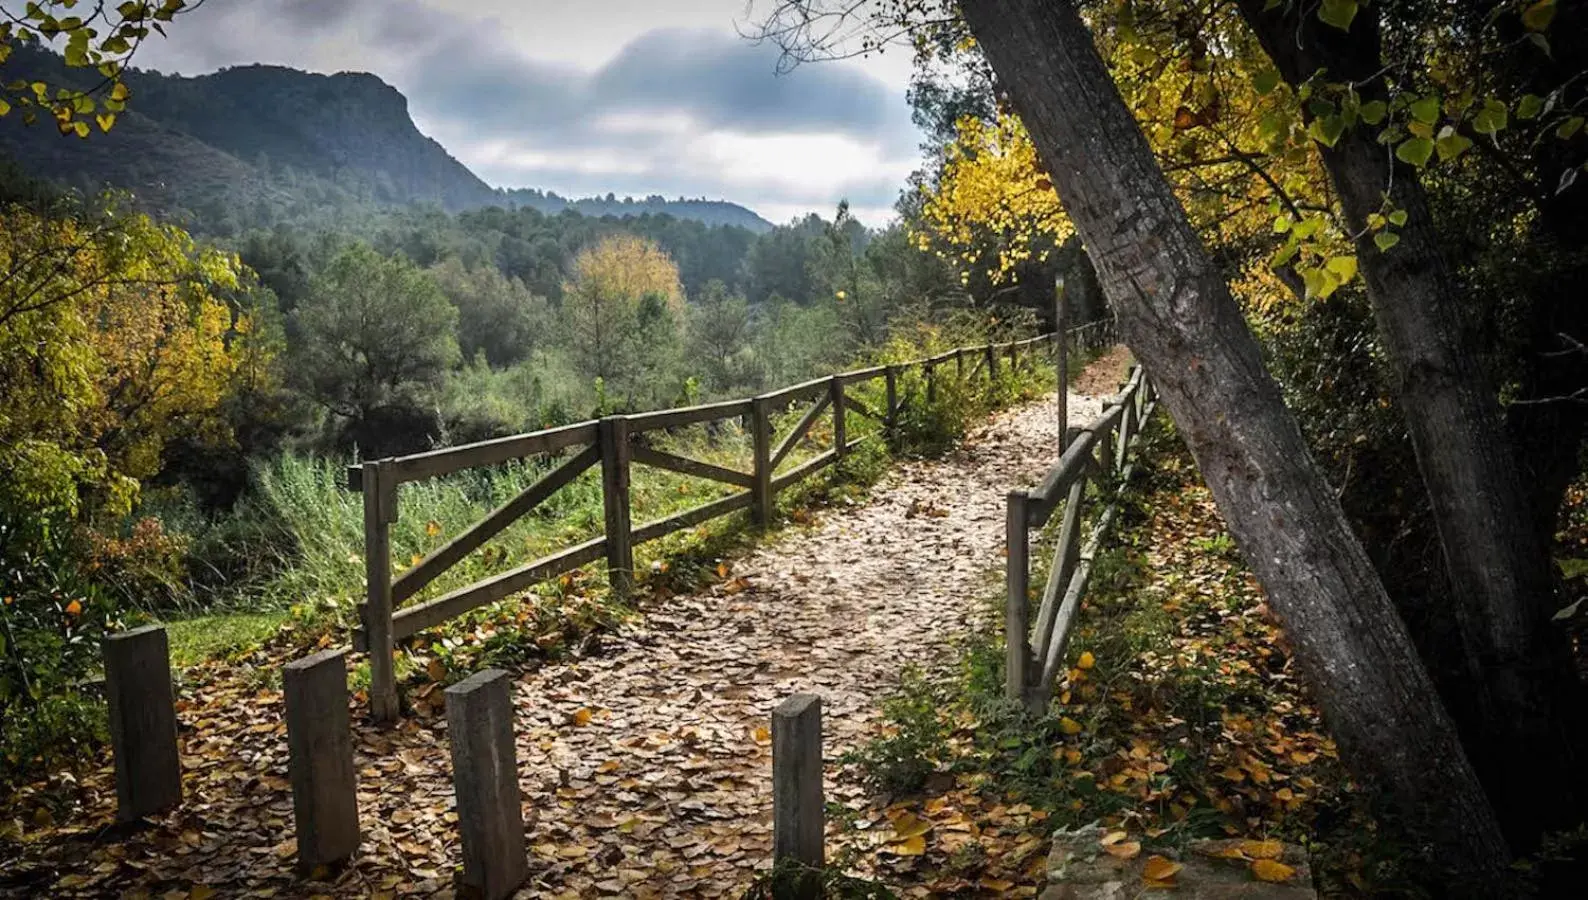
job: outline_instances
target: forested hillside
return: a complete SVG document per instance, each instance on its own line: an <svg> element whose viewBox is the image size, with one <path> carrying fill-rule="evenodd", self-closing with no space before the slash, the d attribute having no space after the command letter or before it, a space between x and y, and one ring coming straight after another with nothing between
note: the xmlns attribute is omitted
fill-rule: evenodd
<svg viewBox="0 0 1588 900"><path fill-rule="evenodd" d="M52 128L28 128L14 117L0 121L0 155L11 157L27 171L93 195L107 185L132 192L139 207L205 234L231 236L249 228L279 224L348 226L386 211L422 204L453 212L485 207L530 208L553 215L566 209L595 217L663 214L713 225L731 225L765 232L771 224L744 207L726 201L613 197L576 199L534 189L499 190L485 183L413 124L404 95L372 74L347 72L323 76L280 66L249 65L191 77L131 69L122 77L134 102L117 117L116 126L93 141L62 141ZM54 53L18 45L6 62L8 78L88 89L96 84L93 74L72 70Z"/></svg>

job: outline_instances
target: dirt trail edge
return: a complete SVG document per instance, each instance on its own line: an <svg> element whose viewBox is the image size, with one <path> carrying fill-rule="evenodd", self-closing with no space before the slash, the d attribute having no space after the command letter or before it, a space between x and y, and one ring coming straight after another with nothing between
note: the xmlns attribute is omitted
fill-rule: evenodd
<svg viewBox="0 0 1588 900"><path fill-rule="evenodd" d="M530 853L530 876L516 897L733 897L770 863L770 711L793 692L822 696L828 799L858 808L865 802L859 786L835 781L836 758L876 733L876 708L909 666L932 668L952 642L978 625L1002 558L1005 494L1034 483L1057 456L1052 399L994 415L946 458L900 464L859 505L823 510L812 525L792 528L733 561L730 579L700 594L650 604L636 623L606 637L600 656L541 667L514 683L519 775ZM0 841L0 897L447 897L460 856L444 716L411 717L386 731L355 720L354 734L362 840L358 855L343 871L317 873L324 881L297 880L284 723L272 666L218 667L181 688L185 802L180 808L134 829L113 827L114 789L108 765L84 776L69 824L16 821L20 843ZM1118 350L1093 364L1078 385L1104 395L1118 388L1126 357ZM1082 425L1100 411L1100 397L1070 393L1070 424Z"/></svg>

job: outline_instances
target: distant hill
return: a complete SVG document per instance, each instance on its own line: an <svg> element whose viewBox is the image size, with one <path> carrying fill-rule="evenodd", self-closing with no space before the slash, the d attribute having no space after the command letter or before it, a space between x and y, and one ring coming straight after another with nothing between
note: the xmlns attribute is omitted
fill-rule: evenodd
<svg viewBox="0 0 1588 900"><path fill-rule="evenodd" d="M414 125L404 95L375 76L363 73L314 74L280 66L248 65L194 77L133 70L126 79L133 98L111 132L84 140L61 136L47 123L26 127L16 114L0 120L0 152L14 159L23 171L91 192L106 184L133 191L142 207L208 232L225 234L286 221L344 220L372 208L429 204L454 212L488 206L529 206L550 214L569 208L588 216L657 214L766 231L772 225L748 209L725 201L607 198L570 199L532 189L498 190L487 184ZM18 45L5 68L6 78L38 78L69 85L84 77L47 51Z"/></svg>

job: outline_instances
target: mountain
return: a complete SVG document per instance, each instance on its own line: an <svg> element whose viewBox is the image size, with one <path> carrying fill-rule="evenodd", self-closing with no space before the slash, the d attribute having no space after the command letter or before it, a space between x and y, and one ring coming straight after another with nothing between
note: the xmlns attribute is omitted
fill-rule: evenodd
<svg viewBox="0 0 1588 900"><path fill-rule="evenodd" d="M24 171L91 192L106 184L133 192L140 206L205 232L227 234L282 222L344 221L383 208L427 204L453 212L490 206L528 206L553 214L568 208L588 216L636 216L649 212L766 232L772 225L747 208L723 201L614 198L571 199L532 189L499 190L487 184L414 125L406 99L397 89L368 73L315 74L280 66L248 65L190 78L134 69L125 76L132 98L110 133L96 133L86 140L61 136L47 122L27 127L16 114L0 119L0 154L11 156ZM84 72L65 67L59 56L37 48L17 46L5 66L4 76L86 87Z"/></svg>

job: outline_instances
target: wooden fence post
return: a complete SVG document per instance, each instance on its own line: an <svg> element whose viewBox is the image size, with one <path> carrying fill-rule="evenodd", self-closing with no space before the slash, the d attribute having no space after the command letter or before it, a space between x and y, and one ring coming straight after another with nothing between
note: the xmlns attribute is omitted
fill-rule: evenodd
<svg viewBox="0 0 1588 900"><path fill-rule="evenodd" d="M998 373L997 357L995 345L993 343L989 343L984 350L988 373L989 387L996 382Z"/></svg>
<svg viewBox="0 0 1588 900"><path fill-rule="evenodd" d="M1013 702L1024 702L1030 679L1031 653L1029 643L1029 543L1027 511L1029 496L1025 491L1015 490L1007 494L1006 543L1006 698Z"/></svg>
<svg viewBox="0 0 1588 900"><path fill-rule="evenodd" d="M390 524L397 520L396 485L389 483L389 472L379 460L364 462L361 468L361 489L363 498L366 583L366 600L360 611L367 640L371 671L369 698L371 718L377 723L390 723L399 717L399 699L395 676L390 553Z"/></svg>
<svg viewBox="0 0 1588 900"><path fill-rule="evenodd" d="M1068 359L1067 306L1065 299L1065 291L1062 279L1056 289L1054 346L1056 359L1057 387L1057 419L1058 451L1061 456L1068 444L1068 373L1069 363Z"/></svg>
<svg viewBox="0 0 1588 900"><path fill-rule="evenodd" d="M954 353L955 373L956 380L962 380L964 376L964 348L957 348Z"/></svg>
<svg viewBox="0 0 1588 900"><path fill-rule="evenodd" d="M798 693L782 702L772 713L774 865L792 865L796 871L774 883L774 897L778 900L812 900L821 896L820 870L824 867L824 797L822 779L822 733L820 696Z"/></svg>
<svg viewBox="0 0 1588 900"><path fill-rule="evenodd" d="M884 374L886 406L885 427L890 433L897 427L899 408L897 385L897 370L895 366L890 365L885 368Z"/></svg>
<svg viewBox="0 0 1588 900"><path fill-rule="evenodd" d="M841 378L835 376L829 380L829 400L833 413L834 450L839 458L844 457L847 452L845 396L843 383Z"/></svg>
<svg viewBox="0 0 1588 900"><path fill-rule="evenodd" d="M445 689L446 712L463 860L462 885L486 900L499 900L512 894L527 875L527 860L514 737L510 675L502 670L482 671Z"/></svg>
<svg viewBox="0 0 1588 900"><path fill-rule="evenodd" d="M935 374L935 365L929 362L924 365L924 375L926 383L926 403L930 406L935 403L936 399Z"/></svg>
<svg viewBox="0 0 1588 900"><path fill-rule="evenodd" d="M772 489L771 452L772 433L769 401L763 397L755 397L752 402L752 434L754 457L752 495L752 517L755 525L764 526L771 524L774 508L774 497Z"/></svg>
<svg viewBox="0 0 1588 900"><path fill-rule="evenodd" d="M173 807L182 800L181 767L167 637L163 626L149 625L104 637L101 646L105 671L109 729L112 743L119 821L126 822Z"/></svg>
<svg viewBox="0 0 1588 900"><path fill-rule="evenodd" d="M330 649L286 664L283 668L283 686L297 847L297 869L305 877L319 866L340 862L352 856L360 841L354 761L347 695L347 680L344 649Z"/></svg>
<svg viewBox="0 0 1588 900"><path fill-rule="evenodd" d="M630 449L627 418L623 416L608 416L599 420L598 429L601 457L607 567L610 587L614 596L620 600L628 598L632 590L634 569L630 511Z"/></svg>

